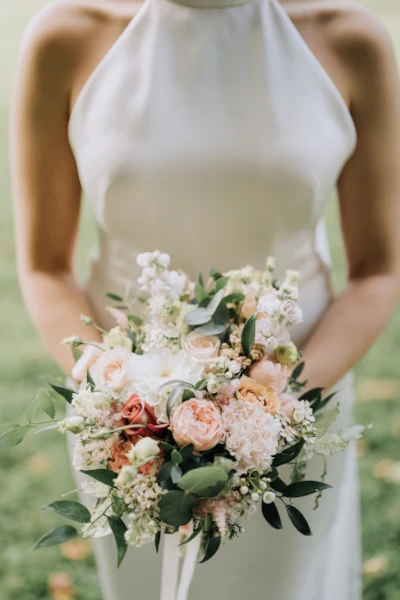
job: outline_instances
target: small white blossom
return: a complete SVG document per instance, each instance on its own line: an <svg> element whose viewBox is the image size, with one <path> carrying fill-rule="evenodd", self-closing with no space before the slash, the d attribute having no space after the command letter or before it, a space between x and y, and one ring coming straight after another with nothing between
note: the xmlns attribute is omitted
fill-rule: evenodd
<svg viewBox="0 0 400 600"><path fill-rule="evenodd" d="M275 501L276 495L273 491L268 491L264 493L263 498L263 502L266 504L271 504Z"/></svg>
<svg viewBox="0 0 400 600"><path fill-rule="evenodd" d="M72 416L60 422L58 428L61 433L70 432L74 434L81 433L85 428L85 423L83 417L79 416Z"/></svg>

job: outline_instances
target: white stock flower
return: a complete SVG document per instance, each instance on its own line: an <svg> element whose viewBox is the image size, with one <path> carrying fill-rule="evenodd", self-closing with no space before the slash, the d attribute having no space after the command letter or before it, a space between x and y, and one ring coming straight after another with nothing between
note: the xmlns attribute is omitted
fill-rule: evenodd
<svg viewBox="0 0 400 600"><path fill-rule="evenodd" d="M271 317L275 317L279 315L281 308L281 302L277 296L277 292L273 289L268 292L259 298L257 308L258 311L262 313Z"/></svg>
<svg viewBox="0 0 400 600"><path fill-rule="evenodd" d="M279 420L274 418L270 413L265 412L261 404L238 400L233 400L227 406L223 407L222 416L225 444L229 452L237 461L236 468L239 474L245 473L250 469L255 469L263 471L270 467L273 457L277 451L280 432L281 428Z"/></svg>
<svg viewBox="0 0 400 600"><path fill-rule="evenodd" d="M190 358L186 352L182 350L174 352L169 348L153 348L142 355L132 355L128 367L128 376L135 392L145 401L154 408L156 416L164 422L168 421L166 414L166 405L171 387L166 385L166 389L159 391L160 387L170 381L179 380L194 384L200 379L204 370L203 366L194 362Z"/></svg>
<svg viewBox="0 0 400 600"><path fill-rule="evenodd" d="M283 301L280 313L284 320L284 325L293 325L303 322L303 314L302 310L297 303L292 300L288 299Z"/></svg>

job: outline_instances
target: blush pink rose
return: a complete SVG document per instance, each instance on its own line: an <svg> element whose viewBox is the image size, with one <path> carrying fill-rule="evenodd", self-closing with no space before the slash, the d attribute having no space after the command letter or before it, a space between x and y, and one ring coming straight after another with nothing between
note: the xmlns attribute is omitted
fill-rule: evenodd
<svg viewBox="0 0 400 600"><path fill-rule="evenodd" d="M257 301L254 294L250 291L246 296L243 303L241 311L241 315L247 320L248 319L256 312L257 308Z"/></svg>
<svg viewBox="0 0 400 600"><path fill-rule="evenodd" d="M103 350L101 348L90 345L86 345L82 354L74 366L72 370L72 378L77 381L81 381L85 379L88 371L95 363L99 357L103 354Z"/></svg>
<svg viewBox="0 0 400 600"><path fill-rule="evenodd" d="M104 352L97 360L90 370L91 375L96 385L99 386L103 385L108 387L115 391L119 391L128 383L127 368L132 354L128 350L118 346L117 348Z"/></svg>
<svg viewBox="0 0 400 600"><path fill-rule="evenodd" d="M294 411L298 403L298 399L293 394L287 393L280 393L281 407L281 411L290 419L292 419Z"/></svg>
<svg viewBox="0 0 400 600"><path fill-rule="evenodd" d="M212 402L206 400L193 398L180 404L173 412L170 423L174 439L180 447L186 444L193 444L196 451L205 451L211 449L219 443L222 433L222 422L221 413Z"/></svg>
<svg viewBox="0 0 400 600"><path fill-rule="evenodd" d="M289 371L288 367L280 364L271 360L265 356L251 365L249 369L249 376L262 385L273 388L278 393L282 393L286 387L289 377Z"/></svg>
<svg viewBox="0 0 400 600"><path fill-rule="evenodd" d="M206 365L211 364L219 354L220 344L219 337L210 335L211 336L202 335L193 331L182 339L182 347L187 352L194 362Z"/></svg>

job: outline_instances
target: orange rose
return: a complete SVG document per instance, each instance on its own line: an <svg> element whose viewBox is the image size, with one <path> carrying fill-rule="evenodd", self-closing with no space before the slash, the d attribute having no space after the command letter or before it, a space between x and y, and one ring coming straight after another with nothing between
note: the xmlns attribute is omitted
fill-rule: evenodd
<svg viewBox="0 0 400 600"><path fill-rule="evenodd" d="M240 379L240 384L237 393L238 398L248 402L257 403L261 403L266 412L273 414L280 408L281 402L278 395L273 388L265 386L246 376L242 376Z"/></svg>
<svg viewBox="0 0 400 600"><path fill-rule="evenodd" d="M136 394L133 394L124 405L121 411L122 415L121 426L132 425L146 425L142 428L136 428L124 430L125 435L132 440L139 437L148 437L159 438L165 436L167 424L158 425L156 416L152 408Z"/></svg>

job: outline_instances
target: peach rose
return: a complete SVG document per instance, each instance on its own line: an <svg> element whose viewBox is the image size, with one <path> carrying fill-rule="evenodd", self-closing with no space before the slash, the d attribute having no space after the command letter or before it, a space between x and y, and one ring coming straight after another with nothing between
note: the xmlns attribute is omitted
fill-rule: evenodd
<svg viewBox="0 0 400 600"><path fill-rule="evenodd" d="M241 311L241 315L247 320L248 319L256 312L257 308L257 301L254 294L250 291L246 296L243 303Z"/></svg>
<svg viewBox="0 0 400 600"><path fill-rule="evenodd" d="M128 382L127 371L129 360L132 355L128 350L120 347L104 352L97 360L91 369L90 372L94 381L97 386L106 386L115 391L121 390Z"/></svg>
<svg viewBox="0 0 400 600"><path fill-rule="evenodd" d="M283 392L287 385L289 377L289 371L288 367L277 362L272 361L266 355L258 361L252 364L249 369L249 377L250 377L262 385L272 388L278 393Z"/></svg>
<svg viewBox="0 0 400 600"><path fill-rule="evenodd" d="M281 409L284 414L290 419L292 419L294 410L297 406L298 400L293 394L285 393L280 394L281 405Z"/></svg>
<svg viewBox="0 0 400 600"><path fill-rule="evenodd" d="M212 402L206 400L193 398L178 405L172 414L171 421L171 427L175 441L180 446L187 444L193 444L196 451L205 451L211 449L219 443L222 433L222 422L221 413Z"/></svg>
<svg viewBox="0 0 400 600"><path fill-rule="evenodd" d="M212 336L202 335L193 331L182 339L182 347L187 352L194 362L207 365L212 363L218 355L221 343L218 337L213 335Z"/></svg>
<svg viewBox="0 0 400 600"><path fill-rule="evenodd" d="M165 437L167 424L159 425L157 423L157 419L153 410L150 406L137 395L133 394L123 406L121 412L122 413L121 426L130 425L138 425L146 423L146 427L124 430L125 435L129 438L132 439L139 437Z"/></svg>
<svg viewBox="0 0 400 600"><path fill-rule="evenodd" d="M82 354L74 366L72 370L72 378L77 381L81 381L85 379L88 370L92 367L99 357L103 354L103 350L101 348L90 345L86 345L84 349Z"/></svg>
<svg viewBox="0 0 400 600"><path fill-rule="evenodd" d="M280 408L281 403L278 395L274 389L264 385L247 376L242 376L240 379L240 384L237 393L238 398L251 403L261 403L266 412L273 414Z"/></svg>

